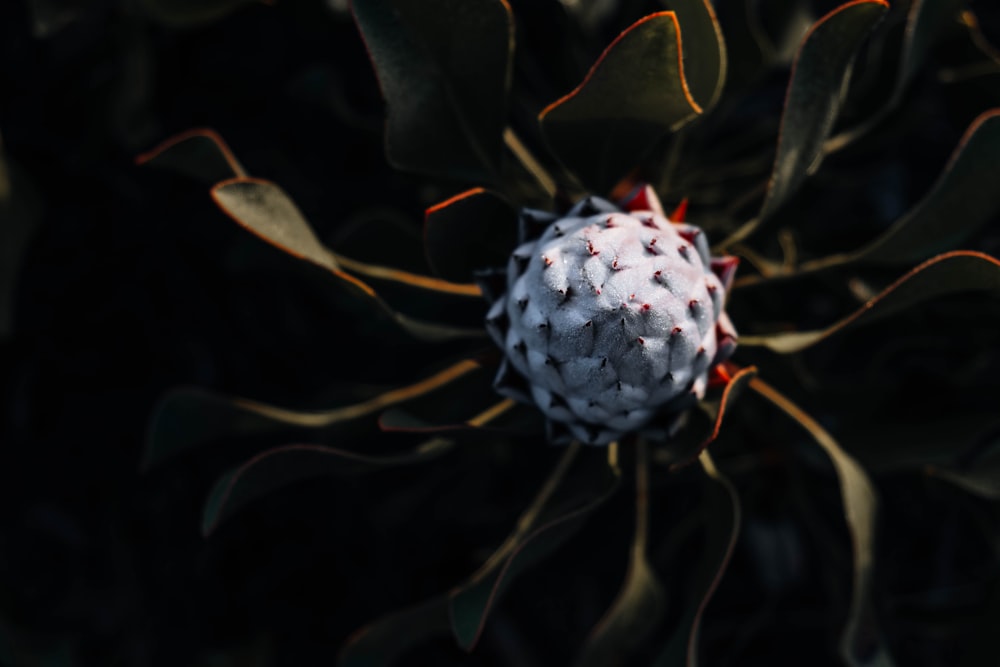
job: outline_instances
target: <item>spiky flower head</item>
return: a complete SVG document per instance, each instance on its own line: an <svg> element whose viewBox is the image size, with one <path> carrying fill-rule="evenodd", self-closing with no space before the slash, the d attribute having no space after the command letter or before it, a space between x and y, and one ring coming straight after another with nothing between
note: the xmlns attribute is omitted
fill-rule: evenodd
<svg viewBox="0 0 1000 667"><path fill-rule="evenodd" d="M564 216L526 209L521 213L521 242L511 255L505 271L493 276L503 291L494 300L487 315L487 329L505 354L495 383L499 393L527 403L534 403L548 418L550 439L557 442L575 439L594 445L606 444L632 431L658 438L674 433L686 409L704 396L711 370L734 352L736 334L724 310L725 297L736 266L735 258L711 258L705 236L697 226L668 220L650 186L641 186L619 206L594 196L582 200ZM502 290L485 290L489 297Z"/></svg>

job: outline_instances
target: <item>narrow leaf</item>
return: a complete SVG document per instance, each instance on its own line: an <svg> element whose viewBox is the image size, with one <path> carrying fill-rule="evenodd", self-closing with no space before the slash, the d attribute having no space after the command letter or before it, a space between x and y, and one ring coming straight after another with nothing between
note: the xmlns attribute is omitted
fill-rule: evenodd
<svg viewBox="0 0 1000 667"><path fill-rule="evenodd" d="M352 9L372 59L387 103L386 150L389 161L397 168L461 180L496 181L503 144L514 36L511 12L505 0L353 0Z"/></svg>
<svg viewBox="0 0 1000 667"><path fill-rule="evenodd" d="M675 12L660 12L643 18L624 31L603 53L577 88L542 111L539 118L546 141L557 158L578 177L587 188L598 193L607 193L642 159L648 150L666 135L696 117L702 110L689 91L684 70L678 21Z"/></svg>
<svg viewBox="0 0 1000 667"><path fill-rule="evenodd" d="M709 423L707 432L703 429L696 431L697 445L692 449L690 445L690 435L683 440L688 444L682 448L674 446L670 448L677 451L678 460L671 464L670 471L676 471L698 460L700 456L717 438L721 429L723 421L731 404L737 399L757 373L757 367L751 366L738 370L730 379L718 400L704 400L699 405L700 410L708 417Z"/></svg>
<svg viewBox="0 0 1000 667"><path fill-rule="evenodd" d="M706 535L704 544L694 565L694 571L684 577L689 581L687 588L687 597L674 603L682 605L681 617L654 663L658 667L672 667L676 665L696 667L701 619L725 572L737 541L741 520L741 506L734 486L716 467L708 451L703 451L699 458L701 469L705 476L704 493L702 504Z"/></svg>
<svg viewBox="0 0 1000 667"><path fill-rule="evenodd" d="M809 174L819 166L823 156L824 143L832 130L844 100L854 59L863 41L883 16L888 6L885 0L853 0L822 17L808 32L800 47L794 63L785 102L776 156L764 203L758 217L742 227L722 244L727 247L744 239L755 231L795 193Z"/></svg>
<svg viewBox="0 0 1000 667"><path fill-rule="evenodd" d="M210 493L203 515L202 530L205 535L212 533L222 521L253 500L300 480L325 475L356 475L390 467L420 463L436 458L451 449L453 445L449 440L433 439L406 453L394 456L376 457L320 445L300 444L286 445L261 453L219 479Z"/></svg>
<svg viewBox="0 0 1000 667"><path fill-rule="evenodd" d="M988 291L1000 294L1000 261L985 254L971 251L955 251L940 255L916 267L852 314L824 329L800 332L788 332L755 336L741 336L739 345L765 347L780 353L798 352L850 327L863 325L934 298L970 291Z"/></svg>
<svg viewBox="0 0 1000 667"><path fill-rule="evenodd" d="M310 226L296 206L280 187L265 180L250 178L235 178L218 183L212 190L212 196L221 209L237 223L261 239L296 258L311 263L324 269L337 279L337 283L345 292L370 305L405 331L418 338L429 340L449 340L458 338L477 337L484 335L480 329L465 329L430 323L412 318L393 309L366 283L344 271L333 254L319 240Z"/></svg>
<svg viewBox="0 0 1000 667"><path fill-rule="evenodd" d="M42 203L38 193L22 171L5 156L0 141L0 339L11 334L14 328L14 319L19 273L31 241L40 222Z"/></svg>
<svg viewBox="0 0 1000 667"><path fill-rule="evenodd" d="M247 176L247 173L223 139L213 129L199 128L176 135L136 158L137 164L167 169L189 177L209 186L228 179Z"/></svg>
<svg viewBox="0 0 1000 667"><path fill-rule="evenodd" d="M144 456L144 467L149 468L176 454L222 438L275 433L315 431L320 433L378 413L388 407L421 397L482 370L482 366L475 360L463 360L416 383L387 392L363 402L321 411L294 411L241 398L224 396L198 389L179 389L168 394L158 403L151 421Z"/></svg>
<svg viewBox="0 0 1000 667"><path fill-rule="evenodd" d="M637 449L635 502L636 524L628 568L623 586L614 602L588 637L577 664L581 667L601 667L621 661L632 653L655 627L663 612L666 600L664 589L647 558L649 523L649 463L647 442L639 441Z"/></svg>
<svg viewBox="0 0 1000 667"><path fill-rule="evenodd" d="M425 247L429 263L436 274L447 280L457 282L471 282L474 278L474 271L490 267L504 267L510 252L517 244L517 213L508 203L497 195L481 188L474 188L427 209L425 217Z"/></svg>
<svg viewBox="0 0 1000 667"><path fill-rule="evenodd" d="M550 478L528 509L520 518L517 528L488 560L469 580L450 593L450 614L453 633L461 646L470 651L479 640L487 618L498 599L516 576L531 564L545 557L566 541L584 524L591 514L604 504L617 488L620 476L617 466L603 459L601 451L588 451L578 466L570 470L581 446L575 442L569 448ZM571 479L574 484L564 484L564 478Z"/></svg>
<svg viewBox="0 0 1000 667"><path fill-rule="evenodd" d="M752 389L798 423L826 453L834 467L840 486L845 517L852 541L854 560L852 595L848 618L841 637L840 650L845 660L853 667L892 665L892 660L880 639L871 596L871 586L874 562L874 537L877 503L874 487L862 467L810 416L786 397L758 378L750 383Z"/></svg>
<svg viewBox="0 0 1000 667"><path fill-rule="evenodd" d="M468 420L457 422L443 422L420 416L411 411L398 408L388 410L380 415L378 424L383 431L434 434L448 433L450 437L458 437L462 434L476 434L484 436L503 434L514 436L529 437L536 435L544 430L544 423L538 410L532 407L519 405L511 399L505 399L490 407L487 411ZM488 426L483 425L488 422Z"/></svg>

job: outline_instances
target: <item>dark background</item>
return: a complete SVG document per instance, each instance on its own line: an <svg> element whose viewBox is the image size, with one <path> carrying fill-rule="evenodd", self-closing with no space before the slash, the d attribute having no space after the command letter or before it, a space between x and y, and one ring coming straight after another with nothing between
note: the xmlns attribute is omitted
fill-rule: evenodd
<svg viewBox="0 0 1000 667"><path fill-rule="evenodd" d="M254 504L207 541L199 533L201 503L215 477L246 454L235 441L179 458L157 470L139 471L144 433L156 399L169 387L186 383L295 407L346 383L386 383L423 361L398 341L367 352L353 346L351 317L331 309L321 289L231 225L199 187L180 177L135 166L135 156L177 132L209 125L226 138L250 173L281 183L328 240L364 212L379 207L418 230L422 209L455 190L391 171L382 157L380 94L357 32L349 17L317 0L248 7L213 25L189 29L167 28L118 3L0 3L0 131L19 208L1 223L32 228L12 295L13 328L0 344L0 657L14 665L329 665L348 633L382 613L447 588L482 559L482 534L501 536L542 471L517 459L506 477L477 469L460 484L460 460L417 493L421 472L384 473L360 480L310 481ZM897 603L910 615L890 627L899 664L947 665L956 648L994 656L989 629L999 618L994 595L983 600L967 589L970 581L997 584L996 509L937 481L904 476L880 479L887 517L884 548L900 566L885 574L882 591L941 590L937 599ZM807 656L810 664L831 664L836 633L829 609L843 598L827 581L846 581L844 553L828 562L818 539L797 537L803 517L774 506L767 477L740 485L758 509L705 627L708 664L780 664ZM604 545L628 540L621 499L598 517L610 531L562 550L555 566L523 578L491 624L481 651L467 658L444 640L427 648L423 664L559 664L582 639L617 587L625 555ZM981 100L973 94L951 101L923 147L895 143L897 161L912 151L936 155L906 188L929 183ZM927 636L938 620L957 616L964 622ZM790 495L810 481L789 482L779 469L777 478ZM768 103L780 105L784 79L777 77ZM816 506L837 513L833 491Z"/></svg>

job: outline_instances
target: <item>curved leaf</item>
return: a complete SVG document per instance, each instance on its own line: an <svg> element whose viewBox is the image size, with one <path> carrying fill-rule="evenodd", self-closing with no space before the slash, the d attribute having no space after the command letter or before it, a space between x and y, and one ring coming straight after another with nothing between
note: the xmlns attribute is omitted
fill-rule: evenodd
<svg viewBox="0 0 1000 667"><path fill-rule="evenodd" d="M660 12L641 19L626 30L605 50L578 87L543 110L539 117L543 134L554 155L581 180L588 189L598 193L608 193L643 157L648 150L668 133L677 129L701 113L701 107L691 96L684 73L680 30L675 12Z"/></svg>
<svg viewBox="0 0 1000 667"><path fill-rule="evenodd" d="M756 367L750 366L739 370L729 378L721 395L717 400L704 400L699 403L700 410L707 418L708 423L705 429L697 430L695 435L698 439L693 447L689 437L682 440L683 445L671 447L678 459L670 465L670 470L674 472L697 461L702 453L717 439L730 404L738 398L750 381L758 372ZM688 431L695 430L689 425L685 427Z"/></svg>
<svg viewBox="0 0 1000 667"><path fill-rule="evenodd" d="M211 491L203 514L202 531L205 535L212 533L222 521L253 500L300 480L325 475L350 475L361 474L389 467L419 463L434 459L454 447L450 441L437 438L424 443L412 451L401 455L376 457L320 445L296 444L280 447L261 453L219 479Z"/></svg>
<svg viewBox="0 0 1000 667"><path fill-rule="evenodd" d="M478 641L488 616L499 597L522 570L551 553L573 535L596 509L602 506L617 488L620 476L617 465L603 458L604 451L590 451L569 471L581 447L575 442L569 448L552 475L529 508L520 518L517 528L477 572L466 582L450 592L450 614L452 630L459 644L470 651ZM564 478L572 480L574 484L564 483Z"/></svg>
<svg viewBox="0 0 1000 667"><path fill-rule="evenodd" d="M354 0L351 6L372 60L389 110L386 129L386 154L396 168L463 180L497 180L502 152L514 35L512 15L505 0Z"/></svg>
<svg viewBox="0 0 1000 667"><path fill-rule="evenodd" d="M863 325L934 298L956 293L972 291L988 291L1000 293L1000 261L986 254L970 251L955 251L940 255L916 267L852 314L825 329L800 332L786 332L767 335L741 336L739 345L766 347L778 353L791 353L803 350L849 327Z"/></svg>
<svg viewBox="0 0 1000 667"><path fill-rule="evenodd" d="M447 280L455 282L471 282L474 278L474 271L490 267L506 266L510 251L517 245L517 212L502 198L479 187L462 193L427 209L425 217L425 248L430 265L436 274Z"/></svg>
<svg viewBox="0 0 1000 667"><path fill-rule="evenodd" d="M663 0L668 9L675 12L681 30L683 65L683 71L690 91L693 98L703 110L711 109L720 97L726 81L727 63L726 45L714 10L709 0Z"/></svg>
<svg viewBox="0 0 1000 667"><path fill-rule="evenodd" d="M241 7L257 0L141 0L141 4L150 16L166 24L178 26L186 26L207 23L221 19ZM260 0L265 4L272 4L267 0Z"/></svg>
<svg viewBox="0 0 1000 667"><path fill-rule="evenodd" d="M298 259L309 262L324 269L337 279L339 285L349 294L371 305L405 331L416 337L428 340L447 340L485 335L483 331L476 329L464 329L425 322L395 311L366 283L342 270L343 258L338 258L323 245L294 203L279 186L263 179L247 178L235 178L218 183L210 192L219 207L236 222L259 238ZM395 276L414 287L435 291L441 281L378 267L368 267L379 270L387 280ZM353 267L355 271L363 270L366 265L357 261ZM477 290L470 290L470 295L479 294Z"/></svg>
<svg viewBox="0 0 1000 667"><path fill-rule="evenodd" d="M947 465L930 465L925 470L928 474L945 480L972 494L993 500L1000 500L1000 428L994 415L992 428L980 437L980 440L973 449L958 461Z"/></svg>
<svg viewBox="0 0 1000 667"><path fill-rule="evenodd" d="M654 628L662 615L666 600L664 589L647 558L649 519L649 468L648 445L640 440L637 449L636 472L636 525L629 563L624 583L615 601L592 631L585 644L577 664L583 667L601 667L623 661Z"/></svg>
<svg viewBox="0 0 1000 667"><path fill-rule="evenodd" d="M908 86L924 62L928 50L941 31L948 26L962 5L961 0L912 0L909 9L905 25L902 48L896 78L888 99L878 111L858 126L845 131L831 138L826 142L825 151L829 153L837 150L853 142L876 126L891 111L899 104Z"/></svg>
<svg viewBox="0 0 1000 667"><path fill-rule="evenodd" d="M969 127L938 180L922 201L878 238L864 248L843 258L835 263L858 262L878 264L908 263L922 260L931 254L953 248L1000 213L1000 190L996 186L996 165L1000 163L1000 109L994 109L979 116Z"/></svg>
<svg viewBox="0 0 1000 667"><path fill-rule="evenodd" d="M753 390L774 405L804 428L827 455L834 467L840 486L845 517L852 541L854 562L851 605L848 618L841 637L840 650L845 660L853 667L868 665L886 667L894 663L881 641L871 597L871 586L874 562L874 535L877 510L877 500L873 485L864 470L816 421L783 395L759 378L755 378L750 385Z"/></svg>
<svg viewBox="0 0 1000 667"><path fill-rule="evenodd" d="M388 410L380 415L378 424L382 431L435 434L447 434L458 437L462 434L474 434L487 435L500 434L525 437L535 436L544 430L544 422L539 411L531 407L520 405L511 399L506 399L495 404L481 415L465 421L444 423L418 415L411 411L395 408ZM483 426L487 420L490 426Z"/></svg>
<svg viewBox="0 0 1000 667"><path fill-rule="evenodd" d="M884 0L853 0L822 17L808 32L801 45L794 64L786 97L775 161L764 202L758 217L745 225L722 243L724 247L742 240L757 230L764 220L772 216L791 195L795 193L809 174L819 166L823 156L824 143L832 130L844 100L854 59L863 41L883 16L889 5Z"/></svg>
<svg viewBox="0 0 1000 667"><path fill-rule="evenodd" d="M167 169L189 177L210 186L227 179L247 176L247 173L223 139L213 130L206 128L198 128L180 134L168 139L152 149L136 158L137 165L147 165Z"/></svg>
<svg viewBox="0 0 1000 667"><path fill-rule="evenodd" d="M176 454L223 437L307 430L322 430L343 426L367 416L371 416L388 407L423 396L482 369L481 363L473 360L464 360L416 383L387 392L363 402L321 411L294 411L241 398L223 396L196 389L179 389L167 394L156 406L147 438L143 467L147 469Z"/></svg>
<svg viewBox="0 0 1000 667"><path fill-rule="evenodd" d="M363 628L349 639L338 656L338 666L343 667L387 667L394 664L405 651L427 637L447 633L449 629L448 596L442 595L388 615Z"/></svg>
<svg viewBox="0 0 1000 667"><path fill-rule="evenodd" d="M681 601L683 611L680 619L654 663L658 667L672 667L678 665L696 667L701 619L724 574L735 547L741 522L741 506L735 487L716 467L707 450L698 457L705 475L704 522L706 526L706 539L693 574L687 577L689 597Z"/></svg>

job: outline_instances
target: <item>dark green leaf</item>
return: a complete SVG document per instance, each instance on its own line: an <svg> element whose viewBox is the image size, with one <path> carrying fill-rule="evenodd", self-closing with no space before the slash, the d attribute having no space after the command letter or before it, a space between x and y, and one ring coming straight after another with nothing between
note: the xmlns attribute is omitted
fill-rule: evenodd
<svg viewBox="0 0 1000 667"><path fill-rule="evenodd" d="M340 653L338 663L339 667L390 667L409 648L427 637L447 633L449 629L449 619L448 612L449 600L447 595L440 595L424 602L388 615L372 623L350 638Z"/></svg>
<svg viewBox="0 0 1000 667"><path fill-rule="evenodd" d="M203 515L202 532L207 535L213 532L221 522L251 501L300 480L325 475L356 475L396 466L416 464L436 458L453 448L450 441L437 438L426 442L410 452L394 456L374 457L320 445L300 444L287 445L261 453L219 479L210 493Z"/></svg>
<svg viewBox="0 0 1000 667"><path fill-rule="evenodd" d="M141 0L141 4L151 17L169 25L184 26L201 24L219 20L239 8L258 0ZM260 0L267 4L266 0Z"/></svg>
<svg viewBox="0 0 1000 667"><path fill-rule="evenodd" d="M689 92L683 69L679 29L675 12L661 12L643 18L625 31L607 48L578 87L566 96L547 107L539 117L547 143L557 158L578 177L587 188L597 193L607 193L641 160L649 149L670 132L696 117L702 110Z"/></svg>
<svg viewBox="0 0 1000 667"><path fill-rule="evenodd" d="M709 0L665 0L666 6L675 13L680 26L681 48L683 59L683 71L692 97L703 110L707 110L715 104L722 92L726 80L727 62L726 46L713 8Z"/></svg>
<svg viewBox="0 0 1000 667"><path fill-rule="evenodd" d="M826 453L834 467L840 487L845 518L853 545L853 570L852 595L848 618L841 636L840 649L845 660L853 667L888 667L894 663L882 643L877 626L871 592L874 563L874 539L877 502L874 487L863 468L810 416L769 385L755 377L750 387L799 424Z"/></svg>
<svg viewBox="0 0 1000 667"><path fill-rule="evenodd" d="M353 11L375 67L388 108L386 151L390 162L398 168L459 180L496 181L503 145L514 35L511 11L504 0L353 0Z"/></svg>
<svg viewBox="0 0 1000 667"><path fill-rule="evenodd" d="M468 360L451 366L414 384L387 392L366 401L320 411L295 411L236 397L228 397L197 389L180 389L172 391L159 401L151 421L144 457L144 467L148 468L176 454L225 437L256 436L279 433L287 437L321 437L334 431L341 434L353 428L374 430L374 416L389 406L416 399L431 392L435 392L462 378L482 373L481 366L476 361ZM369 420L358 425L367 416Z"/></svg>
<svg viewBox="0 0 1000 667"><path fill-rule="evenodd" d="M384 430L417 433L448 433L450 437L462 438L462 434L487 437L498 434L526 437L537 435L544 431L544 421L539 410L532 407L520 405L508 400L495 405L483 414L487 416L497 413L489 419L489 426L479 424L483 415L462 421L443 422L439 419L434 420L427 416L418 414L411 410L396 408L385 411L379 418L379 426ZM463 397L463 402L470 402L467 398Z"/></svg>
<svg viewBox="0 0 1000 667"><path fill-rule="evenodd" d="M224 141L217 133L209 129L194 129L171 138L137 158L137 163L166 169L177 172L210 186L227 179L247 176L247 174Z"/></svg>
<svg viewBox="0 0 1000 667"><path fill-rule="evenodd" d="M794 64L786 97L775 161L764 203L759 216L742 227L722 245L728 246L745 238L758 229L764 221L774 214L791 195L795 193L809 174L818 167L823 157L824 144L834 125L845 97L853 62L863 41L883 16L888 6L884 0L854 0L826 15L815 24L803 40Z"/></svg>
<svg viewBox="0 0 1000 667"><path fill-rule="evenodd" d="M929 474L946 480L972 494L993 500L1000 500L1000 429L994 414L992 428L980 436L973 449L960 459L948 465L929 466L925 469Z"/></svg>
<svg viewBox="0 0 1000 667"><path fill-rule="evenodd" d="M706 534L704 546L699 552L699 557L692 562L693 572L685 573L687 597L673 602L682 609L680 620L674 628L654 664L658 667L673 667L679 665L696 666L701 618L723 576L735 546L741 521L741 505L734 486L715 466L707 451L700 456L701 466L705 479L702 506Z"/></svg>
<svg viewBox="0 0 1000 667"><path fill-rule="evenodd" d="M488 615L499 597L521 571L549 554L571 537L586 521L617 489L620 476L618 468L607 461L603 450L590 450L579 456L578 465L572 466L581 445L573 444L531 506L521 517L517 528L488 560L469 580L450 593L450 614L453 633L461 646L470 651L477 643Z"/></svg>
<svg viewBox="0 0 1000 667"><path fill-rule="evenodd" d="M995 167L1000 163L1000 110L993 110L979 116L971 125L935 185L920 203L871 244L850 256L846 260L883 264L906 263L920 261L932 254L956 247L970 235L1000 214L1000 191L997 187Z"/></svg>
<svg viewBox="0 0 1000 667"><path fill-rule="evenodd" d="M822 330L791 332L754 336L740 336L740 346L763 346L780 353L789 353L801 351L847 328L868 323L937 297L969 291L987 291L1000 293L1000 261L982 253L967 251L957 251L940 255L916 267L851 315Z"/></svg>
<svg viewBox="0 0 1000 667"><path fill-rule="evenodd" d="M323 245L294 203L280 187L265 180L250 178L237 178L218 183L212 190L212 196L223 211L243 227L266 242L296 258L313 264L325 270L337 280L337 285L362 303L372 306L374 312L386 317L405 331L418 338L438 341L485 336L481 329L465 329L421 321L394 310L366 283L343 270L341 262L351 262L347 268L356 272L379 273L382 278L430 291L453 288L456 293L478 296L478 289L473 286L439 285L440 281L339 258Z"/></svg>
<svg viewBox="0 0 1000 667"><path fill-rule="evenodd" d="M425 218L425 244L428 260L435 273L446 280L457 282L471 282L474 277L474 271L486 268L506 266L509 254L517 243L517 213L507 202L498 196L481 188L477 188L462 193L428 209Z"/></svg>
<svg viewBox="0 0 1000 667"><path fill-rule="evenodd" d="M621 662L635 651L642 641L654 628L662 615L665 604L665 592L647 557L649 522L649 470L648 445L640 440L637 447L636 476L636 524L628 569L624 583L616 599L586 641L577 664L581 667L600 667Z"/></svg>

